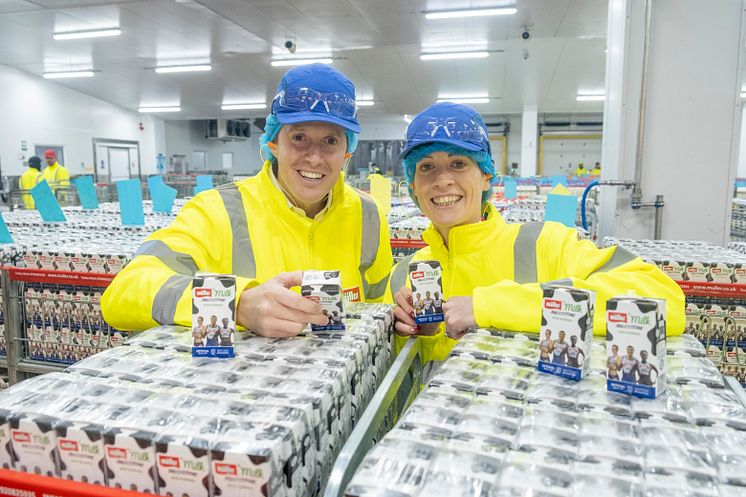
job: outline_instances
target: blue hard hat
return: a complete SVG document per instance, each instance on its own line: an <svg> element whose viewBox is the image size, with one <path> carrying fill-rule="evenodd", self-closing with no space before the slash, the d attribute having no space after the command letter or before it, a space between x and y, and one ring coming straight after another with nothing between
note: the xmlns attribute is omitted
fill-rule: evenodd
<svg viewBox="0 0 746 497"><path fill-rule="evenodd" d="M404 159L410 151L419 146L432 143L441 143L453 145L472 152L485 152L491 156L491 148L487 128L480 114L470 106L448 102L434 104L415 116L407 128L405 148L398 158Z"/></svg>
<svg viewBox="0 0 746 497"><path fill-rule="evenodd" d="M290 124L314 121L322 121L338 125L355 133L360 133L360 126L357 120L357 110L355 102L355 89L353 83L343 74L327 64L315 63L294 67L287 71L278 84L277 93L272 102L272 112L281 124Z"/></svg>

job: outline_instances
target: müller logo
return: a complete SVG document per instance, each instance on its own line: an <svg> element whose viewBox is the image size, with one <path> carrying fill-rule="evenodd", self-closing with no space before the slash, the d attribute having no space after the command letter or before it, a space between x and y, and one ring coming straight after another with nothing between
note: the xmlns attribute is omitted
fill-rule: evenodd
<svg viewBox="0 0 746 497"><path fill-rule="evenodd" d="M626 313L619 312L609 311L607 316L608 320L608 321L616 323L626 323L628 322L628 318Z"/></svg>
<svg viewBox="0 0 746 497"><path fill-rule="evenodd" d="M178 457L175 457L163 455L159 455L159 464L164 467L168 467L179 468L180 466L180 461Z"/></svg>
<svg viewBox="0 0 746 497"><path fill-rule="evenodd" d="M344 297L350 302L360 302L360 292L359 287L352 287L354 288L344 289L343 291Z"/></svg>
<svg viewBox="0 0 746 497"><path fill-rule="evenodd" d="M64 451L75 451L75 452L79 451L78 443L76 441L64 439L60 439L59 442L60 449Z"/></svg>
<svg viewBox="0 0 746 497"><path fill-rule="evenodd" d="M422 271L416 271L412 273L411 274L411 279L420 279L424 277L424 272Z"/></svg>
<svg viewBox="0 0 746 497"><path fill-rule="evenodd" d="M544 308L552 310L562 310L562 301L558 300L550 299L546 299L544 302Z"/></svg>
<svg viewBox="0 0 746 497"><path fill-rule="evenodd" d="M237 469L236 465L223 463L215 463L215 472L220 475L237 475Z"/></svg>
<svg viewBox="0 0 746 497"><path fill-rule="evenodd" d="M109 447L108 446L107 451L109 457L115 459L126 459L127 457L127 450L122 448L113 447Z"/></svg>
<svg viewBox="0 0 746 497"><path fill-rule="evenodd" d="M29 443L31 442L31 438L29 433L25 432L18 432L14 431L12 435L13 440L20 443Z"/></svg>
<svg viewBox="0 0 746 497"><path fill-rule="evenodd" d="M195 291L195 296L199 298L204 297L212 297L212 289L206 288L196 288Z"/></svg>

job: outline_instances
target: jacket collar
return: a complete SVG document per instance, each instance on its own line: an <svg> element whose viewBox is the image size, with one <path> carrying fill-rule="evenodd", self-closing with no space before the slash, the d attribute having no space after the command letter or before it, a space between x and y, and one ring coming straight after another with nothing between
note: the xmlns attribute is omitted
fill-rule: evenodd
<svg viewBox="0 0 746 497"><path fill-rule="evenodd" d="M500 234L506 225L502 217L492 204L488 203L483 215L484 219L479 222L450 228L448 248L447 249L442 237L431 223L423 233L423 240L428 244L435 255L439 254L457 256L481 250L487 244L491 244Z"/></svg>
<svg viewBox="0 0 746 497"><path fill-rule="evenodd" d="M288 199L282 191L278 187L272 179L273 173L271 169L272 166L270 161L265 161L262 169L257 176L260 182L262 191L266 194L266 198L271 204L274 210L288 209ZM344 201L344 172L341 172L337 181L332 189L331 202L325 212L326 214ZM296 209L289 209L294 212ZM301 214L295 213L299 216Z"/></svg>

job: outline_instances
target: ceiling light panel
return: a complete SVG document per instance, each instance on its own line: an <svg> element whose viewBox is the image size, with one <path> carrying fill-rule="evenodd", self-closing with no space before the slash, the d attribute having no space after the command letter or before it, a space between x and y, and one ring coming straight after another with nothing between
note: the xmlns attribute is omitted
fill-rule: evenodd
<svg viewBox="0 0 746 497"><path fill-rule="evenodd" d="M107 29L103 29L79 31L60 32L56 32L52 35L55 40L66 40L90 38L109 37L121 35L122 31L118 28L109 28Z"/></svg>
<svg viewBox="0 0 746 497"><path fill-rule="evenodd" d="M265 109L267 106L267 104L263 102L259 103L254 103L232 104L225 104L221 106L221 109L225 111L232 110L244 110L261 109Z"/></svg>
<svg viewBox="0 0 746 497"><path fill-rule="evenodd" d="M517 9L513 8L495 8L491 9L477 9L459 10L441 11L425 12L425 18L429 20L446 19L472 17L495 16L502 15L513 15L517 13Z"/></svg>
<svg viewBox="0 0 746 497"><path fill-rule="evenodd" d="M56 79L79 78L85 78L94 76L94 71L90 70L84 70L82 71L53 72L44 73L43 76L46 79Z"/></svg>
<svg viewBox="0 0 746 497"><path fill-rule="evenodd" d="M208 64L202 64L200 65L192 65L170 66L164 66L156 67L155 70L156 73L175 73L196 72L200 72L211 71L212 66Z"/></svg>
<svg viewBox="0 0 746 497"><path fill-rule="evenodd" d="M275 67L283 67L301 65L316 63L330 64L334 61L330 58L317 58L315 59L286 59L272 60L271 65Z"/></svg>
<svg viewBox="0 0 746 497"><path fill-rule="evenodd" d="M182 111L180 106L153 106L151 107L145 106L141 107L137 110L141 113L157 113L178 112Z"/></svg>
<svg viewBox="0 0 746 497"><path fill-rule="evenodd" d="M465 59L476 58L484 58L488 57L489 53L485 51L478 51L474 52L451 52L429 53L424 53L420 55L420 59L424 61L431 60Z"/></svg>

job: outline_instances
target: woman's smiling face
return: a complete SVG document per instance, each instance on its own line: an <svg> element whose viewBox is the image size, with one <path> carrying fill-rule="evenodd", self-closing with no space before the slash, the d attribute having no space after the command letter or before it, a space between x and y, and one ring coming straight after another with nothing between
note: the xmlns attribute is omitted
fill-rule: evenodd
<svg viewBox="0 0 746 497"><path fill-rule="evenodd" d="M491 177L482 172L474 160L464 155L451 155L446 152L433 152L416 163L412 189L422 211L431 221L447 242L446 232L453 227L477 222L481 219L482 207L482 192L489 190Z"/></svg>

